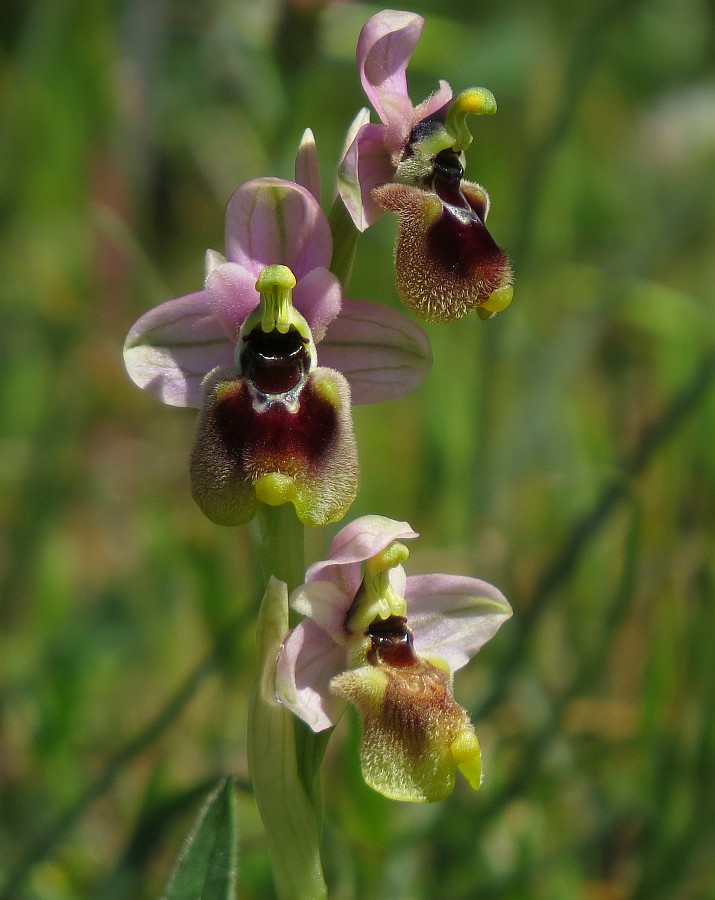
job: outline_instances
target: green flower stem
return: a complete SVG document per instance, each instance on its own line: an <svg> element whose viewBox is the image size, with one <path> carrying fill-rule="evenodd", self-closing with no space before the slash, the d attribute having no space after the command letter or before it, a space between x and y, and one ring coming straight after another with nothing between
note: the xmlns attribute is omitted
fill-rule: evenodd
<svg viewBox="0 0 715 900"><path fill-rule="evenodd" d="M320 832L321 828L319 770L328 735L316 735L276 701L275 692L275 660L289 626L288 592L304 581L304 532L291 503L275 507L261 505L249 529L266 586L257 621L258 677L249 709L248 724L248 762L255 798L266 829L277 893L281 900L319 900L328 896L320 860Z"/></svg>
<svg viewBox="0 0 715 900"><path fill-rule="evenodd" d="M330 270L339 279L344 290L347 290L350 281L357 248L357 242L360 234L344 204L342 199L338 194L329 213L329 221L333 237L333 253Z"/></svg>
<svg viewBox="0 0 715 900"><path fill-rule="evenodd" d="M287 584L289 592L303 582L305 572L304 549L304 527L297 517L293 505L287 502L279 506L259 505L255 516L248 525L252 545L258 559L265 587L267 587L271 576Z"/></svg>

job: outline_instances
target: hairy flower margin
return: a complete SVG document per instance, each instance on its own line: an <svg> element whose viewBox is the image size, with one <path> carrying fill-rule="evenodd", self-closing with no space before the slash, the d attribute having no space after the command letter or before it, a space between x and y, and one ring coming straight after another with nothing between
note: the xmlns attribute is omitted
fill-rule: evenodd
<svg viewBox="0 0 715 900"><path fill-rule="evenodd" d="M212 250L207 252L204 290L164 303L142 316L129 332L124 349L125 366L136 384L170 405L199 407L200 411L191 467L192 494L200 507L215 523L241 525L253 517L258 501L276 505L292 501L302 522L314 526L342 519L357 492L357 463L349 403L371 403L403 396L419 384L431 365L430 343L420 327L398 313L369 302L343 299L339 281L329 270L333 248L330 226L316 196L319 181L314 143L308 131L297 154L296 171L307 186L275 178L259 178L242 185L229 200L226 215L226 257Z"/></svg>
<svg viewBox="0 0 715 900"><path fill-rule="evenodd" d="M396 251L397 289L404 303L425 321L449 322L476 308L480 318L490 318L507 307L513 296L511 267L505 252L498 247L485 225L490 199L482 186L464 180L465 151L473 141L465 122L468 115L492 114L497 110L493 94L484 88L471 88L454 97L450 86L442 80L436 92L414 108L407 90L406 70L425 23L423 17L409 12L385 9L368 20L359 37L356 54L362 85L381 122L369 123L369 110L362 109L350 128L338 174L338 190L358 230L368 228L386 209L398 215L399 229Z"/></svg>
<svg viewBox="0 0 715 900"><path fill-rule="evenodd" d="M277 699L317 732L335 725L349 700L357 707L362 723L361 764L366 783L385 795L398 800L431 801L442 799L452 791L458 767L475 789L482 783L480 746L466 712L453 700L452 677L496 632L511 613L510 605L496 587L475 578L443 574L406 576L402 564L409 554L402 541L417 537L409 524L378 516L365 516L344 527L332 542L327 559L308 567L305 583L291 593L290 606L305 617L285 638L276 666Z"/></svg>

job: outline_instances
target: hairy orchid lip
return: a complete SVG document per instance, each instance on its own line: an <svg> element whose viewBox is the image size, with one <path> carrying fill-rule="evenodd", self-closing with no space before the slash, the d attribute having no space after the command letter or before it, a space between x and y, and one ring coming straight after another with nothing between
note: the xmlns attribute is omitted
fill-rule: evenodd
<svg viewBox="0 0 715 900"><path fill-rule="evenodd" d="M267 395L280 395L296 389L303 383L311 367L311 358L307 346L308 342L293 326L285 334L277 330L265 332L259 326L246 335L240 355L241 370L245 378L253 384L259 393Z"/></svg>
<svg viewBox="0 0 715 900"><path fill-rule="evenodd" d="M259 503L275 506L292 503L300 520L307 525L324 525L342 518L357 493L357 458L349 410L349 389L343 377L333 370L318 367L307 374L297 390L283 394L261 395L250 380L227 367L214 370L204 384L204 404L199 415L191 462L192 496L204 513L217 524L228 525L246 524L253 516Z"/></svg>
<svg viewBox="0 0 715 900"><path fill-rule="evenodd" d="M260 463L261 472L277 471L294 476L301 468L318 465L330 451L338 426L338 418L334 406L307 381L302 394L302 407L300 413L291 413L283 403L277 402L260 412L256 410L250 397L238 381L216 405L217 426L223 442L234 459L239 459L246 453Z"/></svg>
<svg viewBox="0 0 715 900"><path fill-rule="evenodd" d="M427 241L432 255L442 268L468 277L481 266L496 267L501 262L502 253L487 230L482 220L474 210L462 208L455 208L445 203L442 215L427 232Z"/></svg>

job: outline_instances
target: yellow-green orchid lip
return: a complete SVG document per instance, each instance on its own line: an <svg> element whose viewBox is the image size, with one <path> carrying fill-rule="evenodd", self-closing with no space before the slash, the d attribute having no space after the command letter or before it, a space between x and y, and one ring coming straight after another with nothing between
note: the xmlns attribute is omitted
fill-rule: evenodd
<svg viewBox="0 0 715 900"><path fill-rule="evenodd" d="M331 680L332 690L352 703L358 710L362 727L360 758L363 776L369 785L387 797L401 801L432 802L444 799L453 790L457 768L461 769L472 787L479 788L481 776L481 758L478 741L465 709L453 699L451 675L414 654L407 664L397 666L380 662L343 672Z"/></svg>

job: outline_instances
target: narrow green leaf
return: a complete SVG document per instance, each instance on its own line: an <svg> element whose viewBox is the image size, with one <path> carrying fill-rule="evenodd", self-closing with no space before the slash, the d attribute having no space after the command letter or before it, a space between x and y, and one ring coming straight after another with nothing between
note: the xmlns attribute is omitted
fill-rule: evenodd
<svg viewBox="0 0 715 900"><path fill-rule="evenodd" d="M236 897L238 837L236 799L234 779L230 777L220 783L206 801L186 839L164 896L164 900L232 900Z"/></svg>

